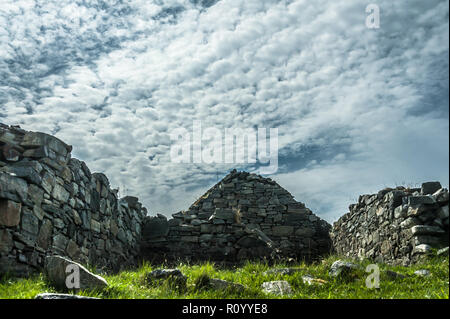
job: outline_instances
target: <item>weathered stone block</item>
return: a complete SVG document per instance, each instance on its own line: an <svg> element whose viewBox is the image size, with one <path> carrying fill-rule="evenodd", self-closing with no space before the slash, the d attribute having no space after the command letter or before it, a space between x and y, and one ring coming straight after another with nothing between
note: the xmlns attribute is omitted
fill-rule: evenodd
<svg viewBox="0 0 450 319"><path fill-rule="evenodd" d="M48 219L46 219L42 224L42 225L39 231L38 237L36 242L38 246L46 250L48 249L52 234L52 222Z"/></svg>
<svg viewBox="0 0 450 319"><path fill-rule="evenodd" d="M13 244L12 236L8 229L0 229L0 255L6 255L11 251Z"/></svg>
<svg viewBox="0 0 450 319"><path fill-rule="evenodd" d="M70 196L70 193L62 186L58 184L55 184L52 192L52 196L57 200L61 202L66 203L68 200Z"/></svg>
<svg viewBox="0 0 450 319"><path fill-rule="evenodd" d="M437 181L432 181L434 182L426 182L422 184L421 190L421 194L424 195L432 194L442 188L441 184Z"/></svg>
<svg viewBox="0 0 450 319"><path fill-rule="evenodd" d="M13 227L19 225L21 216L21 203L17 203L6 199L0 199L0 225L1 225L9 227Z"/></svg>
<svg viewBox="0 0 450 319"><path fill-rule="evenodd" d="M272 235L275 236L289 236L293 233L294 229L294 227L292 226L274 226L272 229Z"/></svg>
<svg viewBox="0 0 450 319"><path fill-rule="evenodd" d="M48 256L45 260L45 273L50 283L56 287L64 290L68 289L66 282L67 275L76 271L79 275L79 282L80 286L79 289L85 290L98 289L102 289L108 286L108 284L105 279L88 271L86 268L81 265L66 258L59 256Z"/></svg>

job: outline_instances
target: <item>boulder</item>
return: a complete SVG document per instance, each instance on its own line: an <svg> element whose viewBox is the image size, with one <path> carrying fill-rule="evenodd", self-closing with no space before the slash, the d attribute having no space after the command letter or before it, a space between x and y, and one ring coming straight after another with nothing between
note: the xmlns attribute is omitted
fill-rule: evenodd
<svg viewBox="0 0 450 319"><path fill-rule="evenodd" d="M329 275L332 277L342 277L347 275L353 272L353 271L361 268L360 266L349 262L345 262L341 260L336 260L332 265L329 271Z"/></svg>
<svg viewBox="0 0 450 319"><path fill-rule="evenodd" d="M49 282L54 286L59 289L68 290L66 281L68 276L72 273L69 266L75 266L79 271L79 286L81 290L102 289L107 287L109 285L105 279L98 275L93 274L80 264L79 264L68 259L60 256L46 256L45 261L44 272Z"/></svg>

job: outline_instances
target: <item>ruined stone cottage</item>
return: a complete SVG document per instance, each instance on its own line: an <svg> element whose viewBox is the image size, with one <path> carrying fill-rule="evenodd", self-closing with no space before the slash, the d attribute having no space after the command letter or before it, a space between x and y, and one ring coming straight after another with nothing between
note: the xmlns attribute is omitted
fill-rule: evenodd
<svg viewBox="0 0 450 319"><path fill-rule="evenodd" d="M128 267L135 267L144 259L156 262L181 260L200 261L208 260L233 263L254 259L274 261L289 258L312 261L332 252L354 258L368 258L380 262L410 264L434 249L449 245L449 192L437 182L424 183L421 188L406 188L384 189L376 194L360 196L358 203L349 206L350 212L342 216L332 227L271 179L246 172L233 171L209 190L186 210L173 214L171 220L162 215L150 216L136 197L119 198L117 190L111 189L108 179L103 173L92 173L84 162L71 157L72 147L55 137L44 133L27 131L19 127L0 124L0 275L7 273L23 276L42 270L45 255L61 255L81 263L115 271Z"/></svg>
<svg viewBox="0 0 450 319"><path fill-rule="evenodd" d="M250 259L264 259L290 258L305 260L314 260L330 251L331 243L329 235L330 225L315 215L302 203L295 200L291 194L269 178L264 178L258 175L234 170L197 200L188 210L174 214L172 219L168 220L163 216L147 217L143 229L142 253L150 260L177 259L226 261L235 262Z"/></svg>

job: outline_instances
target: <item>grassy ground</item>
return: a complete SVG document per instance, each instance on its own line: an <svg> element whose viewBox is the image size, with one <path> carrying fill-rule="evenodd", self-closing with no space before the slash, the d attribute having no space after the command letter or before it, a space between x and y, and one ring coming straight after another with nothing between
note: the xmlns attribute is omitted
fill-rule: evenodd
<svg viewBox="0 0 450 319"><path fill-rule="evenodd" d="M110 286L102 291L82 291L77 294L94 297L121 299L137 299L160 298L164 299L181 298L187 299L192 298L199 299L234 298L292 298L296 299L305 298L337 299L342 298L351 299L355 298L374 299L384 298L388 299L411 298L449 298L449 256L430 258L422 263L409 267L379 265L381 272L379 289L368 289L365 282L368 275L364 270L370 261L358 262L364 269L357 271L351 280L338 280L331 278L328 274L328 270L337 257L330 257L317 264L278 265L271 267L261 263L248 263L242 267L234 269L218 269L213 263L194 264L196 265L179 264L177 268L181 270L188 278L186 291L178 291L169 287L167 283L156 286L148 286L145 281L145 275L150 271L161 267L145 264L135 271L125 271L115 275L104 275ZM0 298L4 299L13 298L34 298L38 293L47 292L58 292L47 284L43 275L38 275L28 279L20 279L4 278L0 280ZM206 290L198 290L195 286L196 279L205 274L212 278L222 279L245 285L246 289L242 292ZM294 291L294 295L281 297L266 294L261 291L261 284L266 281L285 280L290 283ZM301 271L291 275L263 274L270 268L299 267ZM302 276L307 274L326 281L324 285L310 285L303 283ZM390 270L407 276L402 279L389 279L383 271ZM432 274L428 277L419 277L413 272L420 269L428 269Z"/></svg>

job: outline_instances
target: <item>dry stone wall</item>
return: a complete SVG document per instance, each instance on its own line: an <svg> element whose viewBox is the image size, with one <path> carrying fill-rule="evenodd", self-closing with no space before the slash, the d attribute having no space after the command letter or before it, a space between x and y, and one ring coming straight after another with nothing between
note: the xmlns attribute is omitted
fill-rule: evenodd
<svg viewBox="0 0 450 319"><path fill-rule="evenodd" d="M117 190L111 189L107 177L100 173L91 173L85 163L71 157L72 147L52 136L42 133L25 131L19 127L0 124L0 274L8 273L23 276L43 268L44 256L58 254L79 262L118 271L122 267L134 265L138 262L142 222L147 212L135 196L118 199Z"/></svg>
<svg viewBox="0 0 450 319"><path fill-rule="evenodd" d="M334 248L338 254L355 258L366 258L380 262L408 265L418 261L425 255L431 252L433 248L447 247L449 243L449 191L441 186L440 182L428 182L423 184L421 188L411 188L398 187L394 189L389 188L382 190L376 194L360 196L358 202L349 206L350 212L342 216L333 226L331 236Z"/></svg>
<svg viewBox="0 0 450 319"><path fill-rule="evenodd" d="M23 276L42 269L46 255L60 255L78 262L112 270L136 265L142 258L153 261L176 260L208 260L234 263L250 259L292 259L312 261L333 251L341 255L397 264L411 264L433 249L449 245L449 192L437 182L429 182L416 189L400 187L382 190L376 194L360 196L358 203L349 206L350 212L341 217L332 227L314 214L302 203L295 200L292 195L273 180L254 174L234 170L197 200L188 210L173 214L170 220L161 214L151 218L136 197L129 196L119 199L117 190L112 189L105 174L91 172L84 162L71 157L72 147L48 134L26 131L19 127L0 124L0 275L7 273Z"/></svg>
<svg viewBox="0 0 450 319"><path fill-rule="evenodd" d="M160 261L166 259L208 260L230 262L237 262L249 259L264 259L291 258L311 260L329 252L331 245L329 234L331 226L325 221L316 216L302 203L295 200L291 194L272 180L258 175L234 170L197 200L188 210L173 214L170 220L161 215L146 218L143 228L142 252L147 259Z"/></svg>

